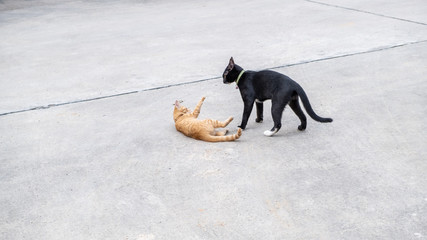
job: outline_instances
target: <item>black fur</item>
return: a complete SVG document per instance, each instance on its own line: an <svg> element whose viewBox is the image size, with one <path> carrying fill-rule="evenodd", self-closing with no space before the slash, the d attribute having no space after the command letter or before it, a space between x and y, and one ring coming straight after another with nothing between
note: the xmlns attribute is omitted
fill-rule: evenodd
<svg viewBox="0 0 427 240"><path fill-rule="evenodd" d="M332 122L332 118L323 118L318 116L313 110L308 99L306 94L300 85L287 76L270 70L264 70L262 71L245 71L239 80L238 85L244 105L243 117L240 128L245 129L254 104L256 101L257 113L256 122L263 122L263 101L270 99L272 100L272 107L271 112L274 123L274 125L270 132L277 132L281 127L281 119L284 108L288 104L299 118L302 124L297 128L302 131L306 129L307 120L299 104L298 96L300 97L308 115L315 120L321 122ZM231 58L228 65L223 74L223 82L227 84L235 82L243 68L235 64L233 58Z"/></svg>

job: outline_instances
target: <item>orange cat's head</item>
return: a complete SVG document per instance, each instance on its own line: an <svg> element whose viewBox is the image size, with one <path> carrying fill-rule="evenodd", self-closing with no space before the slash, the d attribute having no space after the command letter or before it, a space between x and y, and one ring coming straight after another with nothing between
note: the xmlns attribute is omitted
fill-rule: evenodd
<svg viewBox="0 0 427 240"><path fill-rule="evenodd" d="M179 101L177 100L174 105L174 109L173 116L175 123L177 120L177 119L186 114L190 112L191 111L187 108L183 106L181 106Z"/></svg>

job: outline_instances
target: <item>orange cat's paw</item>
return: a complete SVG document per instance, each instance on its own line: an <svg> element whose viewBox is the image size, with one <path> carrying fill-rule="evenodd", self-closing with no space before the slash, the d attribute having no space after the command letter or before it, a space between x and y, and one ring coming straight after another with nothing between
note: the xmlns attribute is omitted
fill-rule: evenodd
<svg viewBox="0 0 427 240"><path fill-rule="evenodd" d="M242 134L242 129L240 128L238 128L237 133L238 136L241 136Z"/></svg>

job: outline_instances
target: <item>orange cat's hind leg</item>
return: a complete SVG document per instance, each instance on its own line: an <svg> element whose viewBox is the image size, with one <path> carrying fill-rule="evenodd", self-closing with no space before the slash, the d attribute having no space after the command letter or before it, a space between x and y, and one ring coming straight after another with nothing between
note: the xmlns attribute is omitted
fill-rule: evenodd
<svg viewBox="0 0 427 240"><path fill-rule="evenodd" d="M239 127L238 130L236 134L234 134L226 136L219 136L205 135L201 136L201 140L207 141L210 142L220 142L229 141L233 141L239 138L240 138L241 134L242 136L242 131Z"/></svg>
<svg viewBox="0 0 427 240"><path fill-rule="evenodd" d="M229 117L226 121L222 122L223 121L218 121L216 120L213 122L214 128L223 128L227 126L233 119L233 117Z"/></svg>
<svg viewBox="0 0 427 240"><path fill-rule="evenodd" d="M215 132L215 136L225 136L228 132L228 130L223 130L225 131L217 131Z"/></svg>

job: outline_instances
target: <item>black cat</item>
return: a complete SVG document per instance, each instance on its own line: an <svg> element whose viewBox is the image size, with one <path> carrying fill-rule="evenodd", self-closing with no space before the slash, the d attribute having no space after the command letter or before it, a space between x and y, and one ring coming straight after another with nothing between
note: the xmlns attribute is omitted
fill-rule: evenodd
<svg viewBox="0 0 427 240"><path fill-rule="evenodd" d="M271 136L278 132L281 127L281 121L283 110L288 103L291 108L299 118L302 124L297 128L302 131L306 129L307 120L299 104L298 97L299 96L309 116L315 120L321 122L332 122L332 118L323 118L318 116L313 110L308 99L306 94L300 85L287 76L270 70L256 71L244 71L243 68L235 64L232 56L223 74L223 83L228 84L236 82L244 102L244 108L242 120L240 128L245 129L248 120L252 110L254 102L256 102L257 112L256 122L263 122L263 101L270 99L272 100L272 106L271 111L274 124L273 128L264 132L264 135Z"/></svg>

